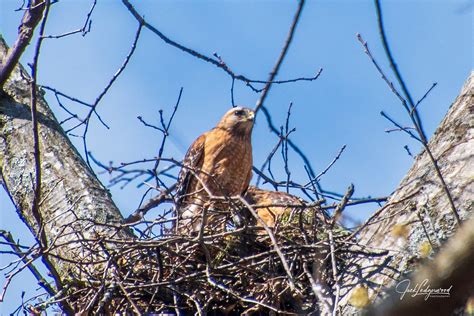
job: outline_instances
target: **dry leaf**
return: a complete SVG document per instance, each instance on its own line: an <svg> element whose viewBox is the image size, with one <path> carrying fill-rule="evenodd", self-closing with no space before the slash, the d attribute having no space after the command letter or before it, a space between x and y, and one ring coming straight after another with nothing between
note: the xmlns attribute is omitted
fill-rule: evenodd
<svg viewBox="0 0 474 316"><path fill-rule="evenodd" d="M358 286L352 290L350 295L349 302L352 306L353 306L360 309L366 307L370 302L370 301L368 293L368 289L364 286Z"/></svg>
<svg viewBox="0 0 474 316"><path fill-rule="evenodd" d="M421 258L426 258L430 255L432 251L432 247L430 242L426 241L423 241L419 246L418 251Z"/></svg>

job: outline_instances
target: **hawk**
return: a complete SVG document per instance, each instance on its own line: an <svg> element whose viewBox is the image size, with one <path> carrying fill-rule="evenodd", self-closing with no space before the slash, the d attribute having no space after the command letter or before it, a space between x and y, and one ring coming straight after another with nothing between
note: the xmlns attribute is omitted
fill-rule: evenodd
<svg viewBox="0 0 474 316"><path fill-rule="evenodd" d="M207 212L218 211L225 213L229 206L225 206L225 197L244 194L248 186L252 175L252 157L251 134L254 123L254 110L242 107L234 107L224 115L215 128L203 134L194 141L186 153L178 179L176 193L176 206L178 218L177 228L178 232L190 234L200 230L202 224L202 213L205 208ZM225 216L215 216L208 214L204 219L204 225L209 227L214 226L220 220L222 225L225 225ZM215 200L210 197L221 197L220 203Z"/></svg>
<svg viewBox="0 0 474 316"><path fill-rule="evenodd" d="M259 216L268 227L273 228L281 217L286 216L291 220L296 210L304 211L307 207L306 201L296 196L284 192L263 190L250 185L244 197L248 203L252 205ZM321 223L325 222L326 214L321 211L317 210L316 215L316 220ZM261 223L257 221L257 226L262 227Z"/></svg>

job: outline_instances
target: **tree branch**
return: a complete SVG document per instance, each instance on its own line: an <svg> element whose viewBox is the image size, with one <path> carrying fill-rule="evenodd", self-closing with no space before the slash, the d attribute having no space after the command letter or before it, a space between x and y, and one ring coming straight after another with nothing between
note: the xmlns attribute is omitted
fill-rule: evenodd
<svg viewBox="0 0 474 316"><path fill-rule="evenodd" d="M21 56L33 37L34 30L43 17L43 12L46 6L44 0L32 0L25 12L19 30L19 34L13 46L9 49L7 54L1 59L0 70L0 88L1 90L14 68L18 63Z"/></svg>
<svg viewBox="0 0 474 316"><path fill-rule="evenodd" d="M296 28L300 19L301 13L305 4L305 0L299 0L299 4L295 15L283 47L275 65L270 73L269 77L257 102L255 110L256 115L261 107L262 107L274 80L279 70L288 51L290 45L293 39Z"/></svg>

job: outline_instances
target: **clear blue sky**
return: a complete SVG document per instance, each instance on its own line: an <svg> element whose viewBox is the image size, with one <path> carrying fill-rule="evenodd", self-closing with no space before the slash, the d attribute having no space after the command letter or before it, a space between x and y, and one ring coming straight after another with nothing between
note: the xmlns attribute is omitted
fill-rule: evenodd
<svg viewBox="0 0 474 316"><path fill-rule="evenodd" d="M320 182L326 190L342 192L353 182L358 196L384 196L393 191L413 162L403 148L407 144L415 154L420 147L402 133L385 134L384 130L393 127L378 114L382 109L402 124L409 124L406 115L365 54L355 35L361 33L382 67L390 74L377 32L375 11L372 1L308 1L295 37L278 79L311 76L320 68L325 69L317 81L274 86L266 102L276 126L283 125L289 102L294 103L290 126L297 127L291 138L306 152L317 174L325 168L344 143L348 147L342 157ZM165 156L181 159L190 143L201 133L211 128L230 106L230 77L221 70L167 45L145 28L131 63L97 108L109 127L109 131L95 120L91 124L88 140L90 150L101 161L126 162L155 156L161 141L161 134L142 125L136 117L141 116L150 122L158 123L158 110L162 108L168 117L177 98L180 87L185 87ZM386 28L393 53L415 99L419 99L434 81L439 83L420 108L426 132L431 135L453 101L472 68L472 1L426 1L382 1ZM136 7L150 23L178 42L208 55L217 52L235 72L265 81L280 51L296 8L294 1L136 1ZM92 31L86 36L77 35L58 40L44 41L40 62L39 82L88 102L93 102L123 61L131 46L137 24L120 1L99 1L92 17ZM79 28L84 20L92 1L65 0L53 5L46 29L46 34L59 34ZM0 305L1 315L11 312L21 303L20 294L22 290L27 291L26 297L34 295L38 286L26 270L12 282L4 303ZM23 1L0 0L0 31L10 45L14 42L22 13L14 11ZM278 139L269 132L263 115L259 115L253 137L255 164L259 167ZM28 232L18 219L10 202L2 191L0 195L0 228L9 230L24 243L29 244ZM137 207L144 189L135 183L123 189L111 187L113 198L125 216ZM236 83L235 92L236 103L253 107L259 96L240 83ZM300 159L291 152L290 163L293 181L306 182L307 178ZM376 206L364 206L347 211L354 219L364 219ZM47 94L47 99L59 120L66 118L51 94ZM274 172L281 180L284 175L280 162L274 161ZM32 61L32 46L22 56L23 65ZM1 255L1 265L8 263L12 257ZM83 113L78 105L65 102L71 108ZM82 143L73 137L74 144L82 151ZM100 175L102 182L107 185L109 175ZM2 272L0 276L0 287L5 280Z"/></svg>

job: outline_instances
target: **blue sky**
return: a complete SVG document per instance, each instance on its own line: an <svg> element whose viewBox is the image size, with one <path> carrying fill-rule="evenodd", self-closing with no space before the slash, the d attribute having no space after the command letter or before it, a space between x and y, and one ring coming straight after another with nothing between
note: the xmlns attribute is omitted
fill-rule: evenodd
<svg viewBox="0 0 474 316"><path fill-rule="evenodd" d="M384 130L393 127L378 113L383 110L405 126L409 121L400 104L383 82L356 39L356 33L362 34L379 63L393 80L379 38L373 1L307 1L292 45L277 80L314 75L319 68L324 68L321 77L315 81L273 86L266 103L277 127L283 124L289 103L294 102L290 125L296 129L291 138L308 156L316 173L325 169L344 143L348 146L341 158L320 182L324 189L343 193L350 183L354 183L357 196L385 196L394 190L413 162L403 147L407 144L415 154L420 147L405 135L400 133L385 134ZM170 115L180 88L184 87L183 95L165 152L166 156L181 159L190 143L200 134L213 126L230 106L231 78L220 69L186 54L166 44L145 28L136 51L129 64L97 109L111 130L106 129L96 119L91 123L88 139L89 148L100 161L126 162L155 156L161 141L161 134L142 125L135 117L142 116L149 122L158 123L158 110L163 108L166 118ZM431 136L456 96L472 68L472 1L434 0L430 1L382 1L386 28L393 53L414 98L419 99L434 81L439 84L420 107L426 132ZM279 54L296 8L295 1L135 1L137 10L153 25L176 41L207 55L217 52L234 71L255 79L265 80ZM92 15L92 30L86 37L79 35L44 42L40 61L39 82L88 102L93 102L123 61L129 50L138 25L120 1L100 1ZM46 30L46 34L58 34L80 28L93 1L63 0L52 7ZM23 1L1 0L0 5L0 31L10 45L14 42L22 13L14 11ZM253 136L254 157L255 165L260 166L278 139L269 132L263 115L259 115ZM8 229L24 243L31 242L27 231L16 217L14 209L4 193L0 193L0 229ZM28 272L24 272L12 283L5 302L0 305L1 314L11 312L19 304L21 289L33 295L37 287ZM145 188L134 183L123 189L111 187L112 196L126 216L137 207ZM259 96L237 81L235 88L235 103L253 107ZM301 160L293 153L289 153L292 180L303 183L307 181ZM348 209L349 216L359 220L365 218L376 206L366 206ZM51 94L47 98L59 121L66 117ZM285 178L279 153L273 170L278 179ZM22 56L23 65L32 61L32 46ZM79 105L65 102L72 109L84 114ZM2 266L12 259L4 255L0 258ZM81 141L73 137L74 143L82 153ZM100 175L102 182L107 185L109 175ZM2 286L5 278L0 274L0 281Z"/></svg>

